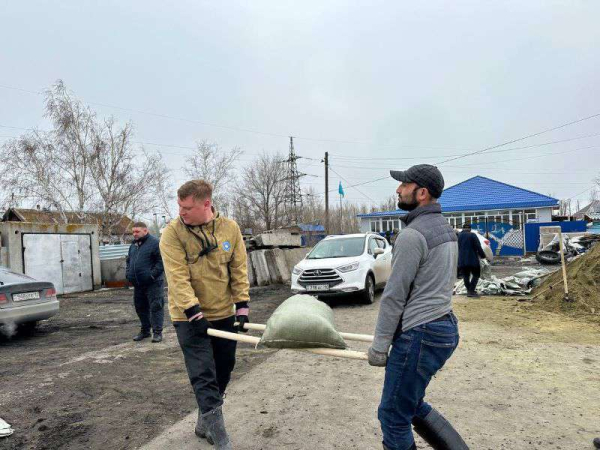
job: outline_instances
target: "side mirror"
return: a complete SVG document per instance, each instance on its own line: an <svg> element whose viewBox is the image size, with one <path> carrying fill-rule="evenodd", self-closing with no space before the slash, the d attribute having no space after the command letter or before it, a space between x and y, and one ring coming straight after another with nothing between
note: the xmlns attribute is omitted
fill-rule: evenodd
<svg viewBox="0 0 600 450"><path fill-rule="evenodd" d="M376 257L385 253L385 250L381 248L377 248L373 250L374 257Z"/></svg>

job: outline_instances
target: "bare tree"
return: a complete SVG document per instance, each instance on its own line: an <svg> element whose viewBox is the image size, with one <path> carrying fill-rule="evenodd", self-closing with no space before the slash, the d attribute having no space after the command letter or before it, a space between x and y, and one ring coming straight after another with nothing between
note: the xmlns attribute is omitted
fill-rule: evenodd
<svg viewBox="0 0 600 450"><path fill-rule="evenodd" d="M185 173L193 179L203 179L209 182L213 185L213 201L217 207L227 213L229 208L230 198L230 183L234 179L233 175L235 163L243 153L240 148L236 147L228 151L223 151L217 143L210 143L206 141L196 143L197 148L195 153L186 159L186 165L183 169Z"/></svg>
<svg viewBox="0 0 600 450"><path fill-rule="evenodd" d="M569 216L571 212L571 198L567 199L559 200L559 216Z"/></svg>
<svg viewBox="0 0 600 450"><path fill-rule="evenodd" d="M283 158L281 154L270 155L262 154L256 161L245 169L242 176L242 183L236 188L237 205L243 205L253 217L256 224L255 228L265 230L275 229L282 225L283 201L285 194L285 186L286 166L281 162Z"/></svg>
<svg viewBox="0 0 600 450"><path fill-rule="evenodd" d="M319 194L313 186L309 186L305 191L303 195L303 206L301 219L303 223L316 224L324 224L325 222L324 200L322 194Z"/></svg>
<svg viewBox="0 0 600 450"><path fill-rule="evenodd" d="M101 233L105 239L113 234L125 215L133 218L154 206L157 193L163 192L168 179L168 172L160 156L146 154L143 150L134 148L131 142L132 125L118 126L113 118L98 120L96 114L69 93L60 80L46 94L46 117L51 119L53 127L49 132L35 131L5 144L0 164L4 175L0 181L0 186L5 190L59 212L64 222L68 222L67 211L77 212L82 219L85 212L93 212L101 215Z"/></svg>
<svg viewBox="0 0 600 450"><path fill-rule="evenodd" d="M370 212L381 211L393 211L398 209L398 199L397 195L390 195L387 199L377 205L372 207L372 211Z"/></svg>
<svg viewBox="0 0 600 450"><path fill-rule="evenodd" d="M8 142L3 149L2 167L4 175L0 183L2 187L12 195L17 191L16 195L58 210L66 222L65 210L80 212L85 210L91 197L90 186L88 156L94 144L96 116L89 108L72 98L61 80L45 92L45 116L51 120L53 128L50 132L34 131L17 139Z"/></svg>
<svg viewBox="0 0 600 450"><path fill-rule="evenodd" d="M88 181L80 178L82 171L76 164L77 159L76 155L66 153L62 147L56 143L51 134L38 131L34 131L28 135L7 142L3 148L3 157L1 163L3 176L0 182L4 190L22 199L26 199L34 203L40 203L45 207L54 208L60 213L64 221L68 221L64 211L71 211L82 212L87 207L89 198ZM88 164L82 161L82 165Z"/></svg>
<svg viewBox="0 0 600 450"><path fill-rule="evenodd" d="M112 117L103 122L95 139L94 149L88 156L90 176L93 180L96 196L93 209L102 212L102 235L107 236L115 235L114 230L118 229L126 215L133 218L156 208L166 200L159 197L164 195L164 186L169 173L159 154L148 154L142 149L134 149L131 143L133 126L129 123L119 128Z"/></svg>

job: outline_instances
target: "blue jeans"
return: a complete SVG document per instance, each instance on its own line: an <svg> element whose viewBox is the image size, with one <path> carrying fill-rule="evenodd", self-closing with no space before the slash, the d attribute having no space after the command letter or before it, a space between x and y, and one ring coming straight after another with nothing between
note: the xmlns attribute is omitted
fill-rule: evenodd
<svg viewBox="0 0 600 450"><path fill-rule="evenodd" d="M426 389L432 377L441 369L457 347L459 341L458 322L455 315L451 313L441 318L413 328L395 337L386 368L384 387L378 415L383 435L383 443L391 450L408 450L414 443L411 422L415 416L423 418L428 415L432 408L424 399Z"/></svg>

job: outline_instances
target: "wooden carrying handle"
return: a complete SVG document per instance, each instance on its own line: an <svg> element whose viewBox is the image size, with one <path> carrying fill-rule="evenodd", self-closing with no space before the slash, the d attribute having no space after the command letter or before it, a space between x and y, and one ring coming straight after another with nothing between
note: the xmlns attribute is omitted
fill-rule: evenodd
<svg viewBox="0 0 600 450"><path fill-rule="evenodd" d="M358 341L370 343L373 341L373 336L364 334L344 333L339 333L342 337L345 340ZM244 326L245 329L259 331L265 331L267 325L255 323L246 323ZM234 324L239 326L239 323Z"/></svg>
<svg viewBox="0 0 600 450"><path fill-rule="evenodd" d="M321 355L345 358L363 360L367 360L368 358L366 353L362 352L347 350L320 348L307 348L305 349L289 349L292 350L298 350ZM234 333L209 328L207 332L209 336L233 340L246 343L252 344L256 346L260 341L260 338L257 337Z"/></svg>

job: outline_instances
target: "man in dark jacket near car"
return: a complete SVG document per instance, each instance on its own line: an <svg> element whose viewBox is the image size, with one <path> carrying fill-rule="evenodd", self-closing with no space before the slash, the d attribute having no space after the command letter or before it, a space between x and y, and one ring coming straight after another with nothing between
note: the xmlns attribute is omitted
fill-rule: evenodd
<svg viewBox="0 0 600 450"><path fill-rule="evenodd" d="M140 341L151 336L150 329L153 331L152 343L158 343L162 341L162 335L164 316L164 289L163 285L164 275L163 264L159 248L159 239L151 235L145 223L136 221L133 225L132 231L135 241L130 245L127 261L126 278L134 285L134 303L136 311L141 323L141 332L132 339L136 341Z"/></svg>
<svg viewBox="0 0 600 450"><path fill-rule="evenodd" d="M486 257L478 237L471 230L471 224L465 224L462 231L458 236L459 257L458 258L458 268L462 274L468 297L478 297L476 289L480 276L480 258L485 259Z"/></svg>

